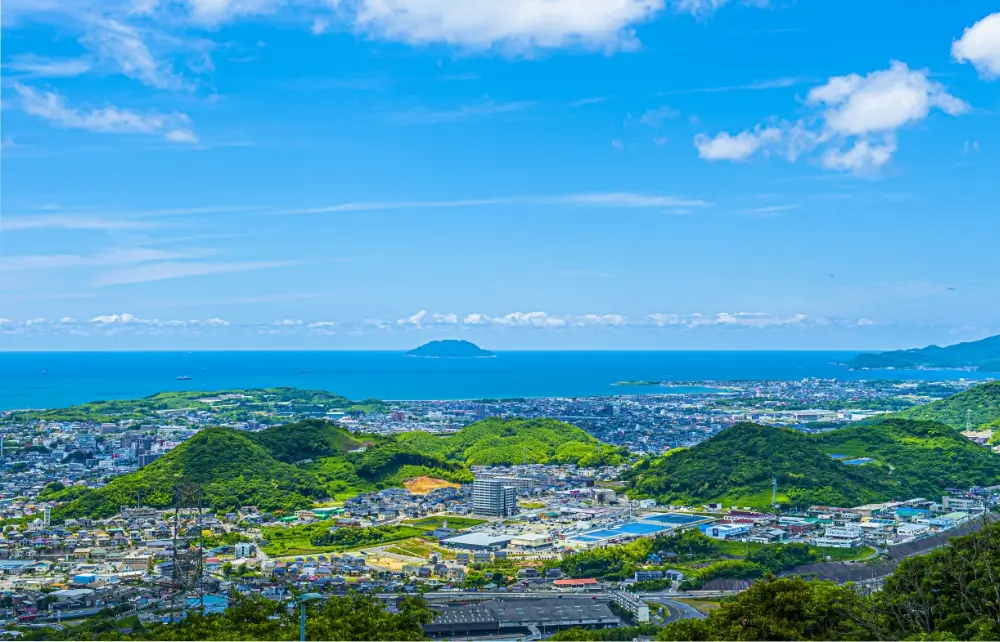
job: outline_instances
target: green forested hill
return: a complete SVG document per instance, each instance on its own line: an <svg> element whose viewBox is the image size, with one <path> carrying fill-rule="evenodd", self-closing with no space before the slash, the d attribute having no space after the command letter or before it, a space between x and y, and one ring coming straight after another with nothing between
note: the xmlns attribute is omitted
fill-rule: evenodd
<svg viewBox="0 0 1000 642"><path fill-rule="evenodd" d="M1000 483L1000 456L970 441L950 427L936 422L892 418L873 425L850 427L810 436L824 452L876 459L875 463L864 467L875 467L895 489L894 496L900 499L921 496L933 498L951 487L966 488Z"/></svg>
<svg viewBox="0 0 1000 642"><path fill-rule="evenodd" d="M584 431L567 423L550 419L510 419L490 418L475 423L450 436L436 437L420 432L405 433L398 438L401 448L460 462L466 465L500 465L521 463L526 455L528 463L574 463L586 466L598 464L617 464L622 462L622 449L607 445L601 445L601 454L597 455L599 442Z"/></svg>
<svg viewBox="0 0 1000 642"><path fill-rule="evenodd" d="M122 505L134 505L138 498L145 505L163 508L173 504L174 487L183 481L201 484L206 507L219 511L232 509L242 505L255 505L263 510L294 509L308 506L326 494L325 489L314 476L296 467L278 460L265 448L244 433L226 428L207 428L162 457L136 472L118 477L102 488L91 491L59 507L55 512L56 517L77 517L82 516L105 517L115 514Z"/></svg>
<svg viewBox="0 0 1000 642"><path fill-rule="evenodd" d="M1000 419L1000 382L991 382L976 386L947 398L895 414L894 417L935 421L963 430L971 410L971 423L974 428Z"/></svg>
<svg viewBox="0 0 1000 642"><path fill-rule="evenodd" d="M529 462L574 463L586 466L602 463L617 464L623 461L622 450L605 444L598 455L598 442L578 428L553 420L509 420L491 419L474 424L452 435L440 437L421 432L390 436L355 436L338 425L322 420L308 420L249 433L219 427L205 429L161 458L134 473L118 477L101 489L82 492L76 487L49 493L46 498L66 502L57 509L56 516L109 516L138 499L147 506L166 507L172 504L174 488L181 480L201 484L207 508L229 510L242 505L255 505L263 510L292 509L310 506L317 500L339 494L401 484L412 476L429 475L460 482L472 481L469 465L521 463L526 449Z"/></svg>
<svg viewBox="0 0 1000 642"><path fill-rule="evenodd" d="M338 456L361 446L362 442L354 437L349 431L338 425L321 419L313 419L280 426L271 427L259 432L249 434L250 438L268 450L276 459L288 463L295 463L303 460L334 456Z"/></svg>
<svg viewBox="0 0 1000 642"><path fill-rule="evenodd" d="M919 496L933 497L952 487L1000 484L1000 456L971 442L947 426L933 422L890 419L877 424L839 429L811 436L785 429L739 424L690 449L640 464L627 474L635 492L675 503L700 503L718 500L728 505L766 506L771 500L771 474L777 476L779 502L786 505L828 504L845 506ZM849 465L830 458L831 454L873 458L874 462L863 465Z"/></svg>
<svg viewBox="0 0 1000 642"><path fill-rule="evenodd" d="M638 494L655 497L665 502L689 504L718 501L731 505L764 507L771 503L772 475L777 478L779 504L803 506L814 504L837 505L853 505L881 499L890 493L890 488L875 470L866 466L846 466L830 458L805 434L791 430L743 423L725 430L699 445L639 465L626 474L632 490Z"/></svg>

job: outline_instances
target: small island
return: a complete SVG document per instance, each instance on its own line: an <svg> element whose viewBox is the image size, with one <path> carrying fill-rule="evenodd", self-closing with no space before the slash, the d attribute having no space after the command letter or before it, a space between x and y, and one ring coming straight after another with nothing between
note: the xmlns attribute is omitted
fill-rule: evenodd
<svg viewBox="0 0 1000 642"><path fill-rule="evenodd" d="M413 357L436 358L478 358L495 357L496 355L470 342L462 340L440 340L432 341L406 353L406 356Z"/></svg>

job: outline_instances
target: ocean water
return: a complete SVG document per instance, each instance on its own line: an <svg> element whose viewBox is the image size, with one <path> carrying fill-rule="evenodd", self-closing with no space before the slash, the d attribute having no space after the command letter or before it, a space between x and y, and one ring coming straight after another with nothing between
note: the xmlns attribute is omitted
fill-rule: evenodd
<svg viewBox="0 0 1000 642"><path fill-rule="evenodd" d="M205 390L282 386L327 390L353 399L376 398L392 400L437 399L460 399L665 393L670 390L657 387L612 385L627 380L698 381L745 380L794 380L810 377L848 379L978 379L987 377L963 371L887 371L853 372L837 364L848 360L856 353L808 351L545 351L498 352L494 359L429 359L406 357L403 352L375 351L250 351L234 352L0 352L0 409L53 408L97 400L137 398L162 391ZM191 380L179 381L177 376L190 376Z"/></svg>

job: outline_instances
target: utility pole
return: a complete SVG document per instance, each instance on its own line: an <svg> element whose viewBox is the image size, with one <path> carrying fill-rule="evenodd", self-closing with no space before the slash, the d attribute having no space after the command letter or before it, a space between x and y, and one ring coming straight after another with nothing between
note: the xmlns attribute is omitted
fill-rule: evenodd
<svg viewBox="0 0 1000 642"><path fill-rule="evenodd" d="M772 473L772 507L778 507L777 494L777 477Z"/></svg>

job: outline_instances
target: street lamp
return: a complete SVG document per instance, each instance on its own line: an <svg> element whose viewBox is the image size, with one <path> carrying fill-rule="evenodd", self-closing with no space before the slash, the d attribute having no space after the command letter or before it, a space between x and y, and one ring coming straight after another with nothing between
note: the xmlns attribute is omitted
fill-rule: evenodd
<svg viewBox="0 0 1000 642"><path fill-rule="evenodd" d="M306 603L310 601L319 600L324 597L318 593L306 593L299 596L298 600L300 605L300 634L299 638L300 642L305 642L306 638Z"/></svg>

